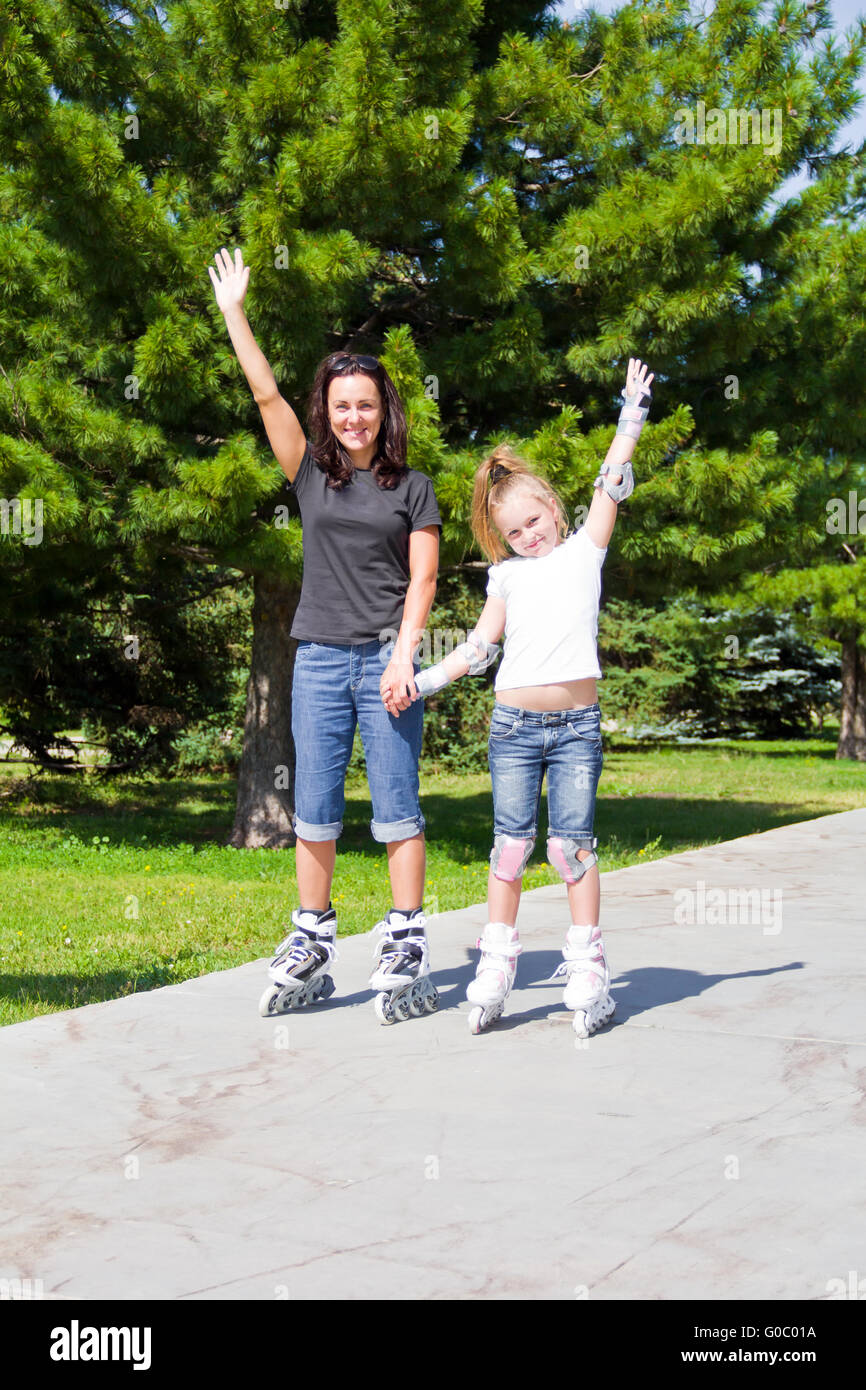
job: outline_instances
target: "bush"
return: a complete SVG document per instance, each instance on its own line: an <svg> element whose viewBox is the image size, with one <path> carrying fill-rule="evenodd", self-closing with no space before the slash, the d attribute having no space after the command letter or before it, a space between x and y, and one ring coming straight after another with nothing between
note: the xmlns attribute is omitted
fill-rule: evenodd
<svg viewBox="0 0 866 1390"><path fill-rule="evenodd" d="M200 771L221 772L236 772L240 761L243 743L243 718L233 724L227 722L227 714L214 716L190 728L175 740L173 750L176 770L180 773Z"/></svg>
<svg viewBox="0 0 866 1390"><path fill-rule="evenodd" d="M89 711L83 723L85 737L107 745L111 762L164 772L231 771L237 768L242 740L252 634L252 589L249 580L238 579L238 583L224 586L202 598L159 613L159 626L140 618L135 630L140 634L139 659L123 663L131 669L137 702L127 703L115 697L113 706Z"/></svg>
<svg viewBox="0 0 866 1390"><path fill-rule="evenodd" d="M755 736L770 738L805 735L838 705L841 688L838 657L814 647L796 631L790 614L779 614L767 608L713 610L691 598L677 598L658 610L631 601L611 599L603 606L599 624L599 657L604 674L599 697L605 719L616 719L618 732L674 737Z"/></svg>

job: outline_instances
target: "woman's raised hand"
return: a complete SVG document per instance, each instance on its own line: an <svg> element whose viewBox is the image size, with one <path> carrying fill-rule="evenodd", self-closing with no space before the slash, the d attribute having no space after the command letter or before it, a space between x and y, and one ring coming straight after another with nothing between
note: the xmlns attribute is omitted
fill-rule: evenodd
<svg viewBox="0 0 866 1390"><path fill-rule="evenodd" d="M231 308L241 306L246 293L250 270L244 266L240 249L235 249L234 262L225 247L214 256L219 272L219 280L212 266L208 266L208 272L211 278L219 309L224 314Z"/></svg>

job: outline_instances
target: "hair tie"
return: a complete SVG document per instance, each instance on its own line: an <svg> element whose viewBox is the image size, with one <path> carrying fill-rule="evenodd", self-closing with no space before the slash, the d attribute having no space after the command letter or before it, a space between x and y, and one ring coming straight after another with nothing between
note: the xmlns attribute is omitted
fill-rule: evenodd
<svg viewBox="0 0 866 1390"><path fill-rule="evenodd" d="M492 466L490 474L490 480L492 484L496 484L504 477L509 476L510 470L502 464L497 462Z"/></svg>

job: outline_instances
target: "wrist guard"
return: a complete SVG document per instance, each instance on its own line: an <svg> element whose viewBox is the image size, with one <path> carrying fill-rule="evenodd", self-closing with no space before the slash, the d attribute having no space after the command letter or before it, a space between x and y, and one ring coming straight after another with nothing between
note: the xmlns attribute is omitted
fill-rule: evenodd
<svg viewBox="0 0 866 1390"><path fill-rule="evenodd" d="M499 645L486 642L474 632L469 634L467 641L456 647L454 651L470 663L468 674L473 675L481 674L494 661L500 650ZM445 669L444 661L421 671L415 678L415 686L419 694L426 697L443 688L456 678L448 675Z"/></svg>
<svg viewBox="0 0 866 1390"><path fill-rule="evenodd" d="M605 462L601 466L601 470L594 482L594 487L601 487L611 499L618 503L628 497L634 489L635 484L631 461L625 463L613 465ZM618 484L612 483L607 474L622 472L622 481Z"/></svg>
<svg viewBox="0 0 866 1390"><path fill-rule="evenodd" d="M426 697L445 687L451 680L444 669L443 663L438 664L424 669L413 679L419 696Z"/></svg>
<svg viewBox="0 0 866 1390"><path fill-rule="evenodd" d="M627 385L620 393L625 403L622 408L619 416L616 433L625 435L637 441L647 417L651 398L651 392L648 387L638 385L634 392L628 393Z"/></svg>

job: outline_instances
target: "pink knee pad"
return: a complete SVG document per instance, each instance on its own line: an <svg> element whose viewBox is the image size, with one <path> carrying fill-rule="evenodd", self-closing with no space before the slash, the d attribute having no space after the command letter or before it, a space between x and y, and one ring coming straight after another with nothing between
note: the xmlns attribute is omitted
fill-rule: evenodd
<svg viewBox="0 0 866 1390"><path fill-rule="evenodd" d="M557 837L550 837L547 842L548 860L568 885L578 882L589 868L598 862L594 852L590 852L587 858L583 860L578 859L578 850L585 850L587 846L579 844L576 840ZM593 838L593 846L597 843L597 839Z"/></svg>
<svg viewBox="0 0 866 1390"><path fill-rule="evenodd" d="M522 876L532 852L535 842L535 838L516 838L505 835L496 835L490 861L494 876L505 881L514 881Z"/></svg>

